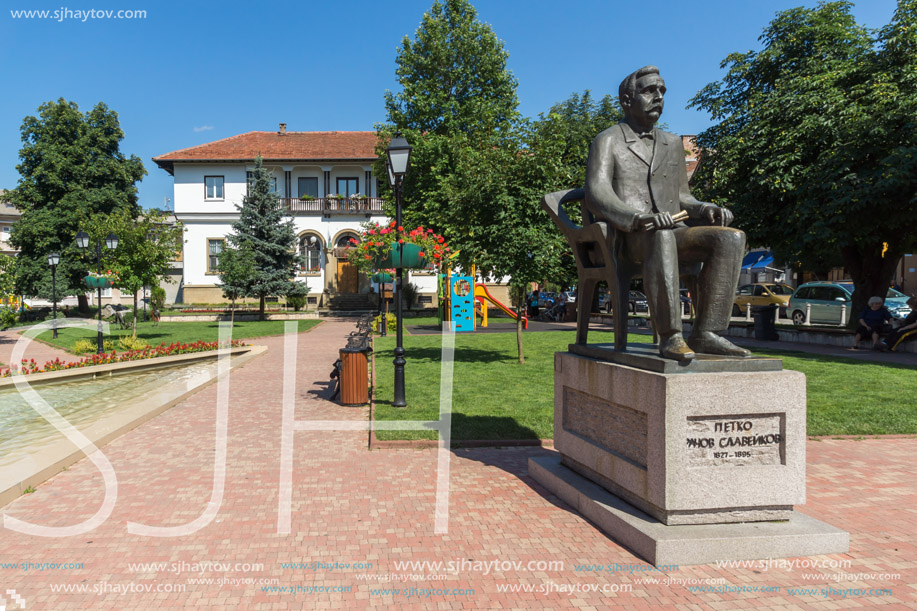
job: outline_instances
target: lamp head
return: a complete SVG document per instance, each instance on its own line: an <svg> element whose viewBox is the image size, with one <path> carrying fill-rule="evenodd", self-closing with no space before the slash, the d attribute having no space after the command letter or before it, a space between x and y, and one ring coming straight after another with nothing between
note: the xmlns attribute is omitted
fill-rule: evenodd
<svg viewBox="0 0 917 611"><path fill-rule="evenodd" d="M386 150L391 172L396 178L404 176L408 170L410 154L412 149L407 140L402 136L401 132L396 132L395 136L391 141L389 146Z"/></svg>
<svg viewBox="0 0 917 611"><path fill-rule="evenodd" d="M80 231L76 236L76 243L79 248L84 251L88 248L89 244L89 236L85 231Z"/></svg>

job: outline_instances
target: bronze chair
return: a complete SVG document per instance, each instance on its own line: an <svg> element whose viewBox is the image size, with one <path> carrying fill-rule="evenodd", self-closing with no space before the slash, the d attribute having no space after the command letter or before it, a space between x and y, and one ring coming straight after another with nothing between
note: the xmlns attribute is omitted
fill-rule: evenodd
<svg viewBox="0 0 917 611"><path fill-rule="evenodd" d="M597 221L585 206L585 191L581 188L549 193L542 200L542 205L564 234L572 248L578 271L577 320L576 344L586 344L591 310L597 284L601 281L607 282L613 313L615 351L626 350L628 333L627 318L630 282L641 273L641 263L624 257L623 241L617 238L618 231L604 221ZM563 205L580 201L583 225L577 225L564 210ZM680 269L681 274L688 277L688 285L694 295L694 280L700 270L700 263Z"/></svg>

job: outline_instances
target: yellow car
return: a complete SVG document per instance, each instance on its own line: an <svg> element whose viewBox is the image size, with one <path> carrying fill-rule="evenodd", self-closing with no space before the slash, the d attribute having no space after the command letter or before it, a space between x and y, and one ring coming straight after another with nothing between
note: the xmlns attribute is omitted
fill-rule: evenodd
<svg viewBox="0 0 917 611"><path fill-rule="evenodd" d="M778 305L781 315L785 315L787 305L790 297L795 292L793 288L785 284L767 283L759 283L740 286L737 290L732 311L733 316L744 316L749 306L753 307L772 305Z"/></svg>

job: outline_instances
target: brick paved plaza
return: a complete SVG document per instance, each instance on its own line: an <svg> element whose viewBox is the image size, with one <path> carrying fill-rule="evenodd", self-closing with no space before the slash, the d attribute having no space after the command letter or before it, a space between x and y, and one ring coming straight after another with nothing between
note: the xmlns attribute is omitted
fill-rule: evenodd
<svg viewBox="0 0 917 611"><path fill-rule="evenodd" d="M106 522L88 534L47 539L0 529L0 563L83 563L78 569L0 568L0 590L8 610L21 608L6 592L13 589L30 610L104 609L139 610L182 608L229 609L353 609L397 606L407 609L510 609L551 608L692 609L917 608L917 439L815 440L808 442L808 500L798 510L850 532L850 554L809 558L826 568L774 566L718 567L714 565L678 567L663 573L651 569L539 486L526 474L527 457L551 451L539 448L456 449L451 463L449 528L447 535L434 535L436 450L367 450L366 431L299 431L295 433L291 534L277 534L282 405L283 337L254 340L269 347L268 353L232 373L225 492L215 520L193 534L177 537L144 537L127 533L127 522L156 526L177 526L193 521L207 509L213 481L216 388L214 384L103 448L118 477L117 504ZM353 325L348 322L326 322L298 336L296 420L366 420L367 408L344 408L326 400L330 367ZM104 495L102 477L91 461L84 460L2 509L6 515L43 525L67 527L96 513ZM401 561L454 562L458 571L395 567ZM446 580L380 581L379 576L444 574ZM716 585L732 591L692 593L686 585ZM379 588L406 588L412 596L370 593ZM418 593L430 588L470 590L464 594ZM853 588L891 590L882 594L849 594ZM494 563L522 563L484 571L478 563ZM575 570L575 565L597 565L617 571ZM538 567L540 562L563 562L563 569ZM333 563L372 565L368 568L336 568ZM85 592L59 591L62 586L84 586ZM812 594L790 593L788 588L812 588ZM136 564L168 563L159 570ZM262 591L271 588L297 588L295 592ZM301 568L283 568L280 563L302 563ZM261 571L235 565L263 564ZM202 563L228 565L199 570Z"/></svg>

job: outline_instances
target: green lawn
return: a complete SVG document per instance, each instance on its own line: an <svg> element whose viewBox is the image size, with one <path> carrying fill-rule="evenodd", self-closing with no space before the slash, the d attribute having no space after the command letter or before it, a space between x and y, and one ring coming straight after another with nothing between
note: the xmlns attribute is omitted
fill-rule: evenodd
<svg viewBox="0 0 917 611"><path fill-rule="evenodd" d="M218 340L219 322L182 322L162 323L157 327L153 327L151 322L138 323L138 337L155 347L161 343L183 342L188 343L200 340L211 342ZM246 321L234 323L232 339L240 339L277 335L283 334L285 321ZM76 340L82 338L96 339L97 335L96 327L93 325L88 327L60 329L56 340L52 339L50 331L43 332L37 339L49 344L69 351ZM117 329L117 325L113 324L109 326L112 335L104 337L117 343L118 337L132 334L130 329L124 330ZM319 319L297 320L299 332L305 331L320 323Z"/></svg>
<svg viewBox="0 0 917 611"><path fill-rule="evenodd" d="M573 332L526 332L524 336L525 365L518 365L514 333L471 333L457 335L454 358L452 435L455 440L484 439L532 439L553 437L553 352L565 351L574 338ZM913 367L865 362L847 358L822 356L790 351L757 353L782 358L785 368L806 373L808 398L807 425L809 435L917 434L917 377ZM394 335L375 339L377 384L375 417L379 420L438 420L441 348L441 336L412 336L404 334L407 362L405 370L407 409L392 408ZM424 431L377 431L379 439L436 439L436 433ZM612 342L612 333L590 330L590 342ZM650 336L630 334L630 342L650 342Z"/></svg>

